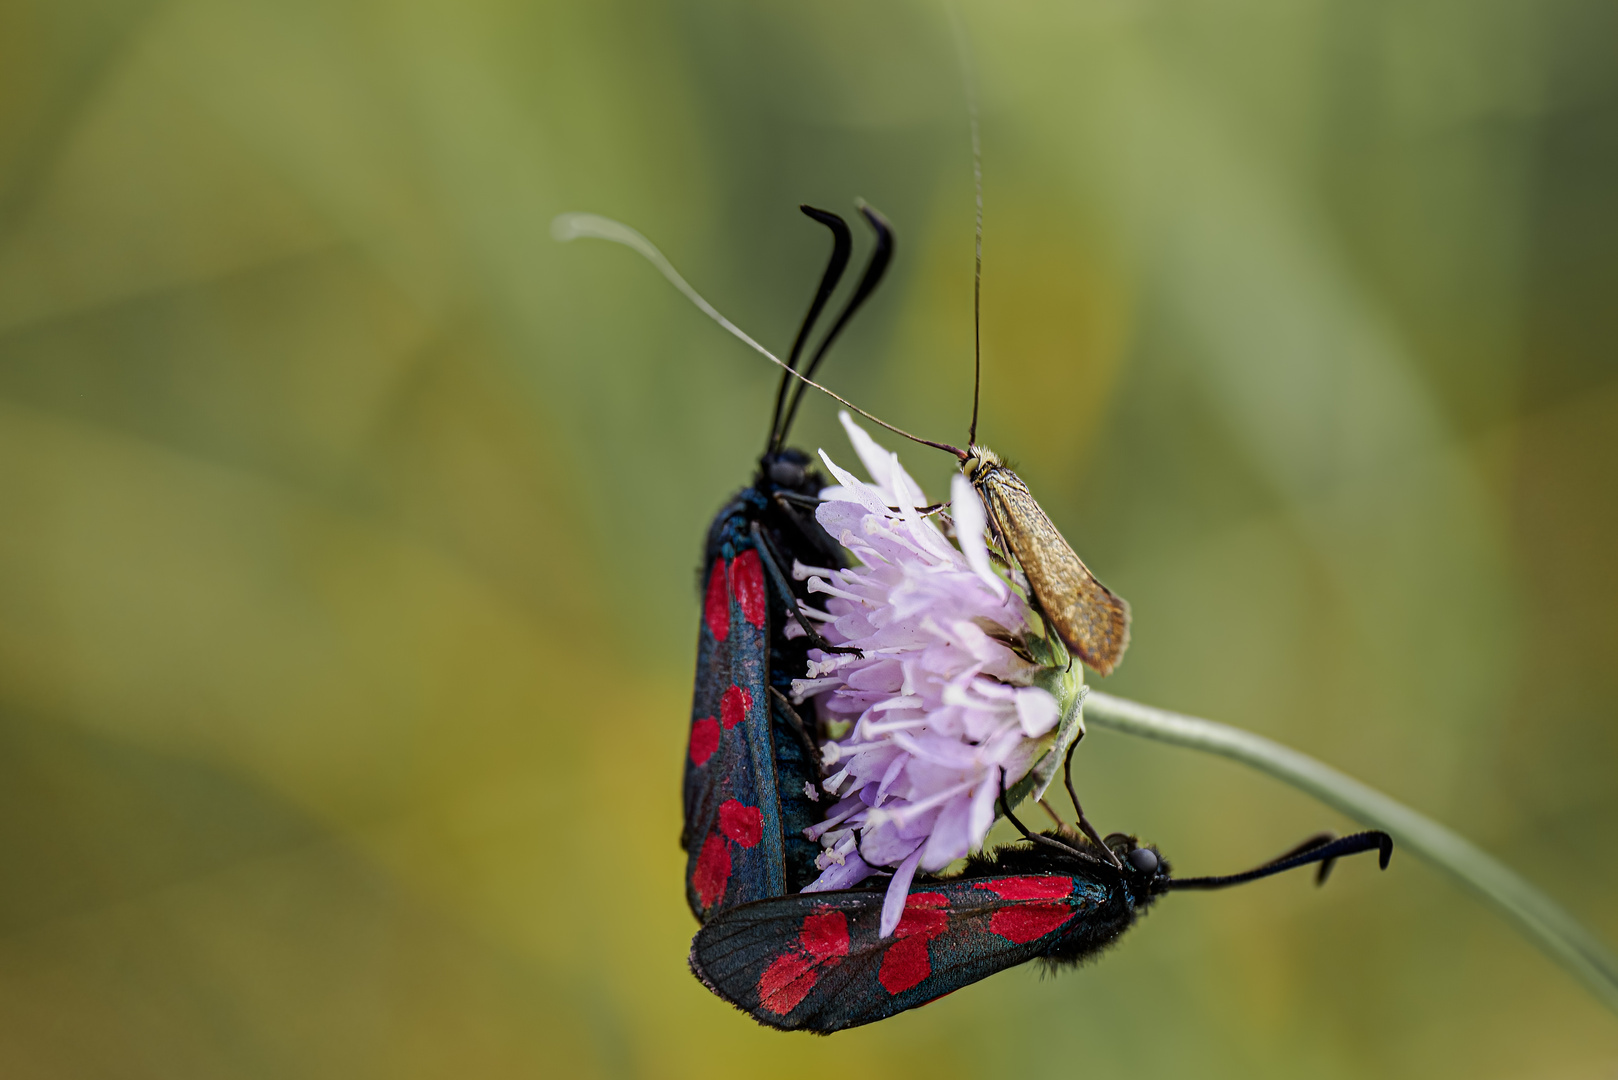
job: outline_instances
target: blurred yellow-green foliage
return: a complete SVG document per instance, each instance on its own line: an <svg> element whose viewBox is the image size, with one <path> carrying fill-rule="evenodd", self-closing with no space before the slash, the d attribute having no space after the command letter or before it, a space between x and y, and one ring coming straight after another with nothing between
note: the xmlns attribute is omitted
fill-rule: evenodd
<svg viewBox="0 0 1618 1080"><path fill-rule="evenodd" d="M15 0L0 6L0 1073L9 1078L983 1076L1612 1077L1618 1028L1575 984L1447 881L1406 856L1382 876L1361 859L1316 892L1303 874L1217 895L1171 898L1102 963L1052 981L1018 969L894 1020L825 1041L765 1032L687 975L678 796L697 614L694 575L706 519L749 474L764 433L773 375L622 248L549 239L556 212L596 210L642 229L731 317L776 348L787 344L819 271L826 238L794 208L870 199L899 229L895 271L825 370L828 380L872 410L938 438L963 436L970 391L971 178L962 87L943 10L930 0L390 0ZM1464 831L1531 877L1610 942L1618 932L1618 9L1603 0L977 1L964 11L980 63L987 198L984 437L1021 471L1089 563L1135 606L1134 648L1106 689L1244 725L1317 754ZM1081 754L1081 782L1097 824L1150 836L1187 872L1230 872L1343 819L1270 781L1214 760L1098 732ZM826 402L811 400L795 441L850 457ZM906 458L940 492L949 460L912 447Z"/></svg>

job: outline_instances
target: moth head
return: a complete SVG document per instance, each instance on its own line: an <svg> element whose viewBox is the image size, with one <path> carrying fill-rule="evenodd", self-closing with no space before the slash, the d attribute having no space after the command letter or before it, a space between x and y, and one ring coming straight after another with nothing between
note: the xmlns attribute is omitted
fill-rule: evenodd
<svg viewBox="0 0 1618 1080"><path fill-rule="evenodd" d="M1105 838L1106 844L1120 859L1124 876L1141 895L1157 892L1159 884L1168 880L1170 869L1168 864L1154 845L1143 843L1130 834L1114 833Z"/></svg>
<svg viewBox="0 0 1618 1080"><path fill-rule="evenodd" d="M1002 463L998 455L988 448L977 445L971 445L961 463L961 471L971 480L976 481L994 469L1000 467Z"/></svg>
<svg viewBox="0 0 1618 1080"><path fill-rule="evenodd" d="M771 484L779 488L810 494L817 492L820 486L818 473L813 468L807 455L794 448L788 447L766 454L759 464L764 478Z"/></svg>

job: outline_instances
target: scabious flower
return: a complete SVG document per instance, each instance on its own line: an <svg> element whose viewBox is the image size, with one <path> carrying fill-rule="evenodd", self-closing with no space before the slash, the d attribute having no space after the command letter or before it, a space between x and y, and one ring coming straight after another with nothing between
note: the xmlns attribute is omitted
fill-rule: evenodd
<svg viewBox="0 0 1618 1080"><path fill-rule="evenodd" d="M1042 794L1070 740L1081 730L1082 675L1028 604L1026 583L1016 570L997 570L985 548L985 510L970 482L959 473L952 480L951 516L958 548L928 514L920 488L891 454L842 413L841 421L873 482L865 483L820 454L839 484L823 492L816 518L861 564L845 571L795 566L793 574L826 598L823 611L806 611L828 642L859 648L859 654L810 650L808 677L793 682L797 700L812 699L831 738L821 749L830 775L820 786L836 800L806 836L821 843L820 875L805 891L839 890L892 867L880 932L886 937L896 927L915 871L937 872L981 845L995 818L1003 783L1013 801L1029 793Z"/></svg>

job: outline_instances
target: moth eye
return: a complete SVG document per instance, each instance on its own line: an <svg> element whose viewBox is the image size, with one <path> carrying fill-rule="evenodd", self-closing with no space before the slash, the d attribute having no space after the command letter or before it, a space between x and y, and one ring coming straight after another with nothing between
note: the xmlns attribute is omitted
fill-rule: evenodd
<svg viewBox="0 0 1618 1080"><path fill-rule="evenodd" d="M779 459L771 463L769 470L769 475L772 482L782 487L795 488L803 483L805 476L805 471L803 465L787 460Z"/></svg>
<svg viewBox="0 0 1618 1080"><path fill-rule="evenodd" d="M1156 871L1159 864L1159 859L1155 852L1148 848L1136 848L1126 855L1126 860L1132 868L1141 873L1148 874Z"/></svg>

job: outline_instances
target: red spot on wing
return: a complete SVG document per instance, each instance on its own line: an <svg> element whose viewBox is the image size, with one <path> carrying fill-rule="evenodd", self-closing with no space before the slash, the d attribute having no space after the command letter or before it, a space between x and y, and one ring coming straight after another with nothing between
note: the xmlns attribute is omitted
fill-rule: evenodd
<svg viewBox="0 0 1618 1080"><path fill-rule="evenodd" d="M728 635L730 614L725 566L722 558L716 558L709 572L703 612L704 621L716 639L721 642L725 641Z"/></svg>
<svg viewBox="0 0 1618 1080"><path fill-rule="evenodd" d="M1021 904L994 911L991 917L990 928L993 933L1018 944L1027 943L1042 937L1068 922L1074 914L1071 908L1062 904Z"/></svg>
<svg viewBox="0 0 1618 1080"><path fill-rule="evenodd" d="M735 799L729 799L720 805L718 812L719 830L743 848L752 848L762 839L762 815L759 808L745 805Z"/></svg>
<svg viewBox="0 0 1618 1080"><path fill-rule="evenodd" d="M750 548L742 552L730 565L730 586L747 621L756 628L764 628L766 616L766 596L761 561L757 551Z"/></svg>
<svg viewBox="0 0 1618 1080"><path fill-rule="evenodd" d="M1074 886L1072 879L1065 876L1048 875L1043 876L1011 877L973 883L975 888L993 891L1004 900L1060 899L1071 896Z"/></svg>
<svg viewBox="0 0 1618 1080"><path fill-rule="evenodd" d="M847 919L843 912L834 910L805 917L799 940L803 948L818 961L823 962L848 955L850 942Z"/></svg>
<svg viewBox="0 0 1618 1080"><path fill-rule="evenodd" d="M729 850L723 839L717 834L710 834L705 842L692 875L692 886L704 908L711 908L722 899L732 868Z"/></svg>
<svg viewBox="0 0 1618 1080"><path fill-rule="evenodd" d="M691 731L689 745L690 759L695 766L703 766L718 748L720 741L720 726L716 719L710 717L700 719L694 722Z"/></svg>
<svg viewBox="0 0 1618 1080"><path fill-rule="evenodd" d="M947 924L947 911L943 910L949 906L949 899L942 893L915 893L907 897L905 907L894 933L894 937L922 936L929 940L944 932Z"/></svg>
<svg viewBox="0 0 1618 1080"><path fill-rule="evenodd" d="M948 919L948 897L937 893L918 893L909 895L899 923L894 932L895 941L885 952L879 972L879 981L890 994L896 995L919 984L931 973L927 943L945 931Z"/></svg>
<svg viewBox="0 0 1618 1080"><path fill-rule="evenodd" d="M747 711L752 707L752 698L750 692L744 688L733 685L722 694L720 709L720 718L724 728L729 731L745 719Z"/></svg>
<svg viewBox="0 0 1618 1080"><path fill-rule="evenodd" d="M931 972L926 937L911 937L895 941L884 954L878 977L884 988L893 996L920 984Z"/></svg>
<svg viewBox="0 0 1618 1080"><path fill-rule="evenodd" d="M784 1017L797 1006L815 985L819 975L813 970L813 961L808 957L795 952L789 952L775 960L760 976L758 983L760 1008Z"/></svg>
<svg viewBox="0 0 1618 1080"><path fill-rule="evenodd" d="M798 940L801 951L791 949L774 960L759 977L758 988L760 1008L783 1016L797 1007L817 983L821 969L835 965L848 954L850 941L846 916L840 911L824 910L805 917Z"/></svg>

